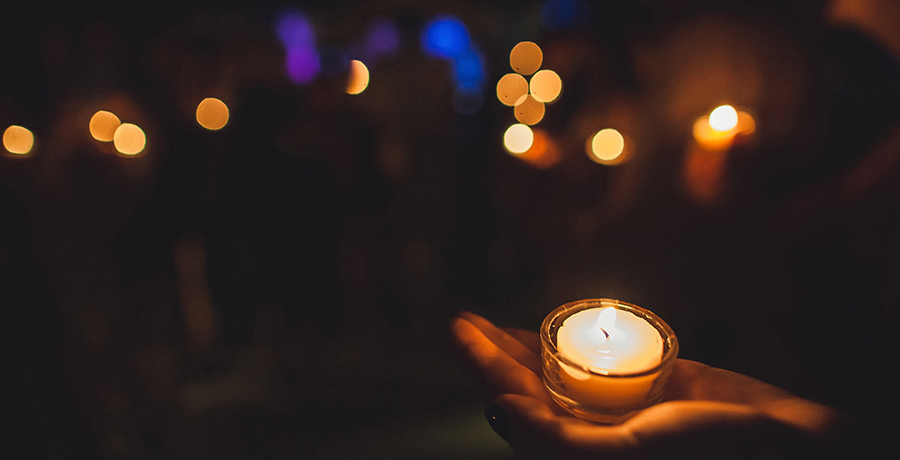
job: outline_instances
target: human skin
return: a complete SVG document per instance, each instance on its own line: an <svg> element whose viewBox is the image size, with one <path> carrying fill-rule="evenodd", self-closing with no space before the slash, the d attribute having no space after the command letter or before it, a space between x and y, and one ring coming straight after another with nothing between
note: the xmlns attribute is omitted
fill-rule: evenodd
<svg viewBox="0 0 900 460"><path fill-rule="evenodd" d="M517 329L500 329L484 318L469 312L462 312L451 320L450 329L454 349L462 365L493 403L492 410L499 408L508 432L508 441L517 458L527 459L708 458L821 458L837 452L832 445L832 435L836 433L840 417L834 409L799 397L777 387L740 374L683 359L677 361L665 391L662 402L640 412L619 425L599 425L574 417L553 401L543 384L540 353L540 338L536 333Z"/></svg>

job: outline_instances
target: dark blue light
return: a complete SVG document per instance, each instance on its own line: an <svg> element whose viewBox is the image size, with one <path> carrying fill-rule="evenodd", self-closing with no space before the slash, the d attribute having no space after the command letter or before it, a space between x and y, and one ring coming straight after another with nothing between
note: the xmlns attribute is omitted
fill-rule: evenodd
<svg viewBox="0 0 900 460"><path fill-rule="evenodd" d="M462 21L453 16L439 16L427 24L422 34L422 46L425 52L434 57L452 59L462 54L470 48L470 40L469 33Z"/></svg>
<svg viewBox="0 0 900 460"><path fill-rule="evenodd" d="M587 4L581 0L548 0L541 6L540 15L540 20L542 25L547 28L553 30L560 30L570 28L576 25L583 23L589 14L589 10Z"/></svg>
<svg viewBox="0 0 900 460"><path fill-rule="evenodd" d="M453 65L454 79L460 87L469 90L473 90L480 87L485 80L484 61L480 52L475 49L470 48L457 56L453 61Z"/></svg>

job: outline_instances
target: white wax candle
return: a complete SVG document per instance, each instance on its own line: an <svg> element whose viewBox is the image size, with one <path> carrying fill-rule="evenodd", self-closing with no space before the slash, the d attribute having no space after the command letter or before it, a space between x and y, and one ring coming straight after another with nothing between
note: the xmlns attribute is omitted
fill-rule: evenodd
<svg viewBox="0 0 900 460"><path fill-rule="evenodd" d="M663 351L663 344L659 331L644 319L632 313L610 307L589 309L578 312L567 318L559 328L557 339L557 347L561 354L572 361L600 374L619 374L643 372L661 363Z"/></svg>

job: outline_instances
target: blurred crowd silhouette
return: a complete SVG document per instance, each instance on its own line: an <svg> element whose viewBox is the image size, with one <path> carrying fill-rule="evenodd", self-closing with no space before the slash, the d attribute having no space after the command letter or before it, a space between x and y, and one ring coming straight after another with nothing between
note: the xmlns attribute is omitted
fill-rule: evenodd
<svg viewBox="0 0 900 460"><path fill-rule="evenodd" d="M900 366L900 198L900 45L898 8L889 2L616 1L599 3L557 2L224 2L97 2L61 6L20 2L3 15L0 128L21 124L36 135L30 155L0 155L0 305L3 347L5 451L18 458L509 458L472 432L491 434L483 423L446 442L439 422L481 404L478 393L455 369L443 342L447 318L460 309L473 310L499 323L535 330L546 313L565 302L588 297L619 298L655 311L674 328L684 357L743 373L839 409L857 419L861 443L894 449L900 402L892 378ZM540 124L553 140L559 161L538 167L503 150L502 133L515 119L494 97L494 83L509 70L509 50L524 39L542 46L545 65L561 75L564 92ZM458 16L483 49L486 74L480 108L459 113L446 63L422 52L419 34L426 23L441 13ZM324 71L310 83L296 84L284 76L284 51L272 23L286 7L307 13L316 31ZM753 111L756 134L723 152L692 153L691 123L723 102ZM396 24L401 42L395 52L370 65L370 86L360 95L345 94L346 55L372 20L386 18ZM112 110L145 130L148 146L135 158L116 154L90 137L86 122L96 110ZM594 164L584 153L585 134L607 126L618 126L634 143L630 161L617 167ZM206 96L225 100L232 116L221 131L203 130L194 119L196 104ZM415 450L397 430L375 448L365 434L386 426L436 426ZM578 16L566 23L546 18L547 3L577 6Z"/></svg>

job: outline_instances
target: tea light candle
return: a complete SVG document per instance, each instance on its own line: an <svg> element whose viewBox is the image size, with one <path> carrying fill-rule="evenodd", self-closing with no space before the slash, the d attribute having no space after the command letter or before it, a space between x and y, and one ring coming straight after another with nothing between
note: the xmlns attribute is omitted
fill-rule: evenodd
<svg viewBox="0 0 900 460"><path fill-rule="evenodd" d="M645 320L625 311L617 311L613 306L583 310L570 316L559 328L557 346L562 355L566 356L576 363L586 366L592 371L602 374L607 374L611 372L626 373L640 372L659 364L663 353L662 339L658 331Z"/></svg>
<svg viewBox="0 0 900 460"><path fill-rule="evenodd" d="M563 305L548 316L541 329L545 384L553 397L561 406L581 417L604 423L619 423L640 410L658 402L677 354L677 340L669 327L651 312L631 304L609 299L589 299Z"/></svg>

